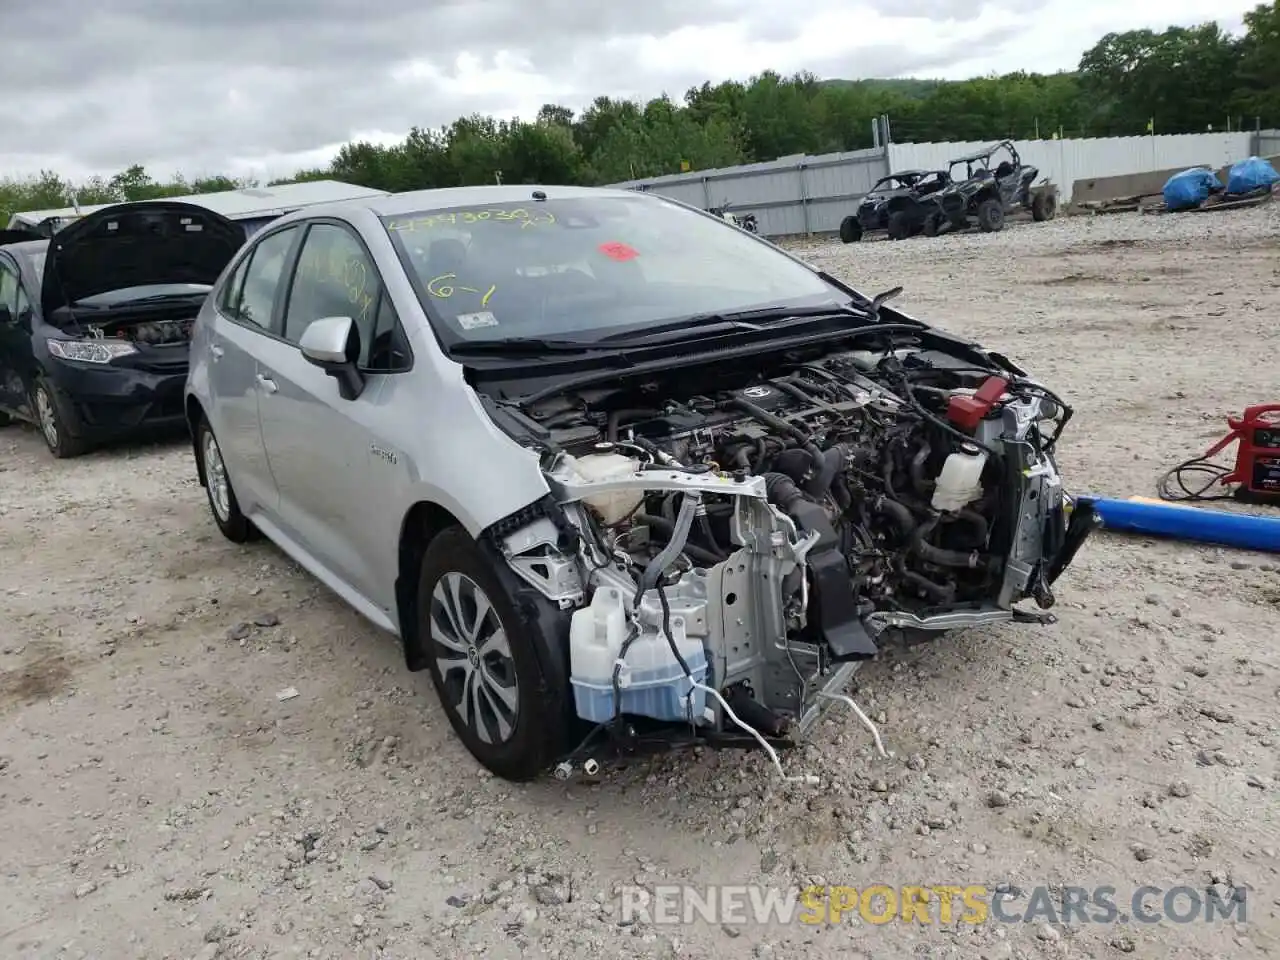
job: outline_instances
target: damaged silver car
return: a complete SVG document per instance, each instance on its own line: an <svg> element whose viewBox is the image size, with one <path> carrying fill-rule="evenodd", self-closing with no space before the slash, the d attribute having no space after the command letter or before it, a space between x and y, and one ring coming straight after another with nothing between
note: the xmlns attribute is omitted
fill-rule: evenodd
<svg viewBox="0 0 1280 960"><path fill-rule="evenodd" d="M224 273L196 322L186 404L199 474L218 527L237 543L263 533L374 623L401 637L409 669L428 669L455 732L480 763L509 780L593 768L614 757L690 743L775 748L798 742L827 707L844 701L851 676L892 629L937 631L1009 620L1049 622L1055 582L1094 526L1086 507L1071 511L1053 455L1071 408L1006 358L911 318L891 305L898 289L871 298L722 220L664 197L613 190L554 187L476 187L396 195L292 213L255 236Z"/></svg>

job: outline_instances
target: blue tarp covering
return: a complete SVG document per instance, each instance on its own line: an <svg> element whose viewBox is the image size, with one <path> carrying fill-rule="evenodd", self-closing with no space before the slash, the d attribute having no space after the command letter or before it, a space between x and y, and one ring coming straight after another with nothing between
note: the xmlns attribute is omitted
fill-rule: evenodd
<svg viewBox="0 0 1280 960"><path fill-rule="evenodd" d="M1280 179L1280 175L1268 161L1255 155L1233 165L1230 169L1228 177L1227 192L1233 194L1243 194L1262 188L1270 187Z"/></svg>
<svg viewBox="0 0 1280 960"><path fill-rule="evenodd" d="M1213 189L1222 190L1222 184L1211 171L1201 168L1192 168L1171 176L1163 188L1163 197L1166 207L1170 210L1188 209L1199 205L1207 198Z"/></svg>

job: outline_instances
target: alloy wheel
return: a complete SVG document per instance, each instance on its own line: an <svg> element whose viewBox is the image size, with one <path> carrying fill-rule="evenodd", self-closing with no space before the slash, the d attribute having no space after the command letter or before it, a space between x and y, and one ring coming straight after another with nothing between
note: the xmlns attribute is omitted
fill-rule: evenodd
<svg viewBox="0 0 1280 960"><path fill-rule="evenodd" d="M210 431L205 430L202 454L211 505L218 519L224 523L230 520L231 513L231 499L230 486L224 462L216 439Z"/></svg>
<svg viewBox="0 0 1280 960"><path fill-rule="evenodd" d="M60 437L56 412L47 388L42 384L35 389L35 403L38 422L49 447L56 450L58 446Z"/></svg>
<svg viewBox="0 0 1280 960"><path fill-rule="evenodd" d="M435 660L446 696L446 703L475 735L485 744L501 744L510 739L515 729L519 711L519 691L516 671L506 631L490 599L476 582L461 572L447 572L436 583L431 595L430 632Z"/></svg>

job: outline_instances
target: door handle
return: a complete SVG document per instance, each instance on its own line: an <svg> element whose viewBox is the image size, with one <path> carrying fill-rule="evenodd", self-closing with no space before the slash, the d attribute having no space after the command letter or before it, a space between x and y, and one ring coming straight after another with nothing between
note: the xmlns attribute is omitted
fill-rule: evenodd
<svg viewBox="0 0 1280 960"><path fill-rule="evenodd" d="M215 344L210 346L210 352L213 362L221 359L225 352L223 348Z"/></svg>
<svg viewBox="0 0 1280 960"><path fill-rule="evenodd" d="M274 380L262 374L257 374L256 378L264 391L270 394L277 392L278 388Z"/></svg>

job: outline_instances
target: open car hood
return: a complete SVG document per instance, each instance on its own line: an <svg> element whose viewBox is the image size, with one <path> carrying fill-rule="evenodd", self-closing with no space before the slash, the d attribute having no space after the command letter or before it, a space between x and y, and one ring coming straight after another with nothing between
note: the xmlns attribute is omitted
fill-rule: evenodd
<svg viewBox="0 0 1280 960"><path fill-rule="evenodd" d="M46 319L60 308L95 295L134 286L177 283L212 284L246 239L242 227L205 207L174 201L141 201L114 205L79 219L56 233L50 241L43 278L42 307Z"/></svg>
<svg viewBox="0 0 1280 960"><path fill-rule="evenodd" d="M20 228L0 230L0 246L14 243L45 239L41 234L32 230Z"/></svg>

